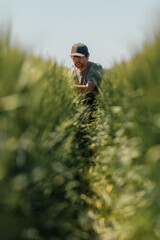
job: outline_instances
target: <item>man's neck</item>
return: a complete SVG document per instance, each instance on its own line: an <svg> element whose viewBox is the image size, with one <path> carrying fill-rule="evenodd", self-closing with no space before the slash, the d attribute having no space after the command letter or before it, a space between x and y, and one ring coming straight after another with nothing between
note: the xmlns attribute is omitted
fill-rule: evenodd
<svg viewBox="0 0 160 240"><path fill-rule="evenodd" d="M85 70L87 68L90 63L89 60L83 68L78 68L78 71L81 72Z"/></svg>

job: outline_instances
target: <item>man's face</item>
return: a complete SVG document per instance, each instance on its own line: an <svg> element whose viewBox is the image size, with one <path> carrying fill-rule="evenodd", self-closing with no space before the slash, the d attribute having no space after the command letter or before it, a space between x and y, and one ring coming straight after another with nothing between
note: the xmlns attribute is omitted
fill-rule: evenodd
<svg viewBox="0 0 160 240"><path fill-rule="evenodd" d="M81 70L82 69L84 69L87 65L88 61L88 57L84 56L82 57L76 56L72 56L72 59L74 64L77 68Z"/></svg>

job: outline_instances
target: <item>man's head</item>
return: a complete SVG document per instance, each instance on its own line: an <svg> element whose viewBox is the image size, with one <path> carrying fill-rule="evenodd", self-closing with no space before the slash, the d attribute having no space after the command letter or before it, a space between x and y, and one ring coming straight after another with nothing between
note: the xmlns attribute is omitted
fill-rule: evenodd
<svg viewBox="0 0 160 240"><path fill-rule="evenodd" d="M77 43L73 45L71 51L71 56L74 63L76 67L82 71L83 70L87 67L88 63L89 54L88 49L86 45L81 43Z"/></svg>
<svg viewBox="0 0 160 240"><path fill-rule="evenodd" d="M77 43L73 45L71 51L71 58L73 56L77 56L81 57L89 55L88 49L86 45L81 43Z"/></svg>

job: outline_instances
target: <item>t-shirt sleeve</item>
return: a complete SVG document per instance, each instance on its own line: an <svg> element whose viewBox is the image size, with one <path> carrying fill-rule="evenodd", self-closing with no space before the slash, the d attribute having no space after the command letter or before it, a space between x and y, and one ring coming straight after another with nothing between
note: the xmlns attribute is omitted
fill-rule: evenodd
<svg viewBox="0 0 160 240"><path fill-rule="evenodd" d="M92 69L91 70L89 76L88 82L91 81L89 82L94 82L95 84L99 86L102 80L103 75L104 73L103 69L101 65L98 65L96 68Z"/></svg>
<svg viewBox="0 0 160 240"><path fill-rule="evenodd" d="M74 67L70 68L72 69L69 69L68 74L71 75L69 76L74 75Z"/></svg>

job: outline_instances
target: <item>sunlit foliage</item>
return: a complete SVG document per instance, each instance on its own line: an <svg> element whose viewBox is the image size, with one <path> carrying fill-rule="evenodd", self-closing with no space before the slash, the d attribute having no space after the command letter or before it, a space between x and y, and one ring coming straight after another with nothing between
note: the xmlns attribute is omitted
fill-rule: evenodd
<svg viewBox="0 0 160 240"><path fill-rule="evenodd" d="M106 70L97 100L98 104L97 110L93 114L93 121L88 120L89 114L88 108L81 103L78 93L73 87L73 79L68 76L68 69L58 65L54 62L33 56L26 51L10 44L10 36L3 33L0 38L0 158L0 239L7 240L79 240L83 239L118 240L158 240L160 236L160 192L159 188L160 178L160 100L159 96L160 90L160 38L157 33L153 44L145 44L142 52L136 54L130 61L117 64L111 69Z"/></svg>

